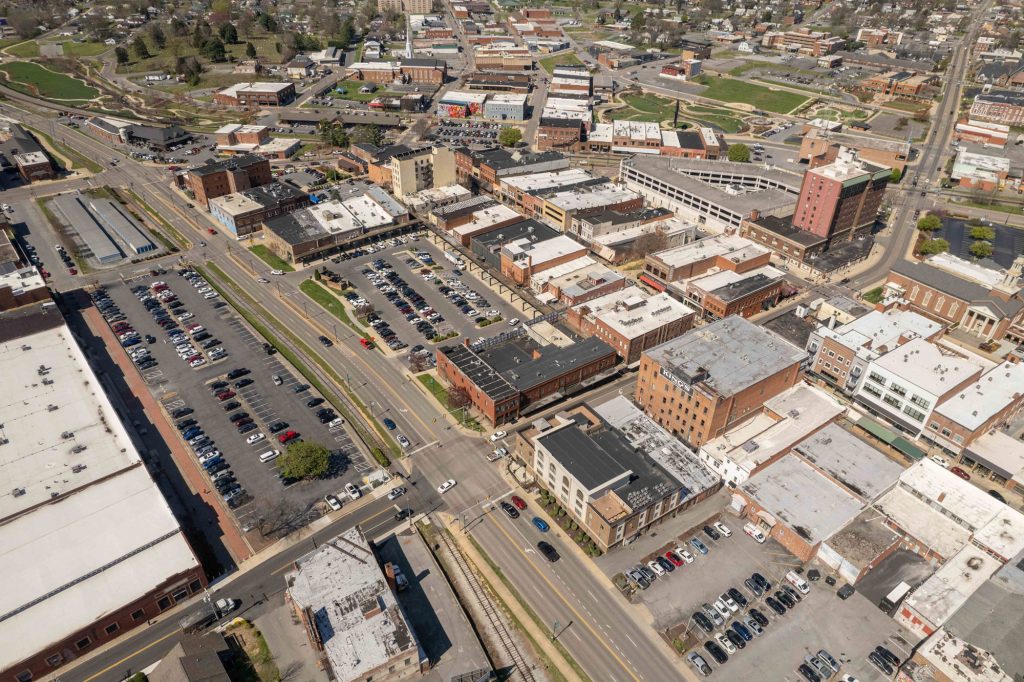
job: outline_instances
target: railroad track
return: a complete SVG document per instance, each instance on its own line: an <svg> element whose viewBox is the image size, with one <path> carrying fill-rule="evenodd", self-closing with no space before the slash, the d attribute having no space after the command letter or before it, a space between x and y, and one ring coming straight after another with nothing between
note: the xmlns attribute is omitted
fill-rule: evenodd
<svg viewBox="0 0 1024 682"><path fill-rule="evenodd" d="M474 598L486 616L491 627L491 631L497 636L501 647L504 651L506 662L511 663L519 673L520 679L526 682L537 682L528 662L519 649L500 614L495 607L490 596L484 589L466 560L445 531L438 533L456 569L470 589Z"/></svg>

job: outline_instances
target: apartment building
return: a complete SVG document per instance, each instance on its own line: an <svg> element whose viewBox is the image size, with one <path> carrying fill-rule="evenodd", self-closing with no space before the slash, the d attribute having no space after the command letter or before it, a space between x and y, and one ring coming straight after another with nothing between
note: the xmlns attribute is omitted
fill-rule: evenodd
<svg viewBox="0 0 1024 682"><path fill-rule="evenodd" d="M240 192L225 195L209 199L210 214L237 238L247 237L260 232L264 221L275 217L310 205L309 194L287 185L274 182Z"/></svg>
<svg viewBox="0 0 1024 682"><path fill-rule="evenodd" d="M762 38L762 46L768 49L793 52L797 52L804 55L816 57L837 52L845 46L846 40L827 32L814 31L808 28L799 28L791 31L768 31Z"/></svg>
<svg viewBox="0 0 1024 682"><path fill-rule="evenodd" d="M720 435L736 424L750 417L769 399L796 384L806 353L770 330L758 326L739 316L731 316L691 331L678 338L643 352L634 399L652 419L692 446L697 447Z"/></svg>
<svg viewBox="0 0 1024 682"><path fill-rule="evenodd" d="M860 81L859 86L867 91L894 98L925 98L929 96L928 87L936 83L937 79L936 75L915 73L908 71L896 70L870 76Z"/></svg>
<svg viewBox="0 0 1024 682"><path fill-rule="evenodd" d="M792 221L793 227L829 241L847 241L870 229L876 219L888 183L891 178L891 169L863 161L853 149L841 148L834 162L830 164L810 169L805 173Z"/></svg>
<svg viewBox="0 0 1024 682"><path fill-rule="evenodd" d="M691 279L684 283L672 283L667 291L698 308L701 319L707 321L720 319L733 315L749 317L774 307L780 299L785 281L785 273L769 264L743 272L728 268Z"/></svg>
<svg viewBox="0 0 1024 682"><path fill-rule="evenodd" d="M700 239L684 245L656 252L645 256L643 271L639 280L658 290L663 290L671 283L687 280L712 272L727 270L744 273L766 266L770 263L771 251L759 246L747 239L733 235L718 235Z"/></svg>
<svg viewBox="0 0 1024 682"><path fill-rule="evenodd" d="M206 164L188 169L179 179L186 189L192 192L197 203L208 209L210 199L246 190L273 182L269 161L259 156L244 154L220 161L210 161Z"/></svg>
<svg viewBox="0 0 1024 682"><path fill-rule="evenodd" d="M544 152L534 153L524 150L510 150L500 147L492 147L488 149L472 149L468 147L454 148L457 181L469 188L495 193L502 178L564 170L569 168L570 158L556 152Z"/></svg>
<svg viewBox="0 0 1024 682"><path fill-rule="evenodd" d="M969 118L979 121L1014 126L1024 126L1024 94L1013 92L989 92L976 95L969 111Z"/></svg>

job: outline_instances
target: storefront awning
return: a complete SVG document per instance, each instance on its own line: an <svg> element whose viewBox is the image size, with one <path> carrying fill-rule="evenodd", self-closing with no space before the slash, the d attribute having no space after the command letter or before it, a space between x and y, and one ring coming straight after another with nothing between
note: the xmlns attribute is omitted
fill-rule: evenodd
<svg viewBox="0 0 1024 682"><path fill-rule="evenodd" d="M901 436L896 438L889 444L895 449L911 459L916 461L924 458L925 454L920 448L905 438Z"/></svg>
<svg viewBox="0 0 1024 682"><path fill-rule="evenodd" d="M899 436L892 430L867 417L863 417L856 422L857 426L863 429L880 440L887 444L892 444Z"/></svg>

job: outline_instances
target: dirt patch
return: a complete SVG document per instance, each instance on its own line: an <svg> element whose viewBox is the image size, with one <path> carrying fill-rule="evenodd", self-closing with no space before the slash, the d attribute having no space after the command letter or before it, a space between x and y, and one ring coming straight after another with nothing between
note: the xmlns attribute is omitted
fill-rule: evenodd
<svg viewBox="0 0 1024 682"><path fill-rule="evenodd" d="M225 637L235 654L229 664L229 676L233 682L280 682L281 676L273 656L262 634L253 624L246 621L236 621L225 630Z"/></svg>

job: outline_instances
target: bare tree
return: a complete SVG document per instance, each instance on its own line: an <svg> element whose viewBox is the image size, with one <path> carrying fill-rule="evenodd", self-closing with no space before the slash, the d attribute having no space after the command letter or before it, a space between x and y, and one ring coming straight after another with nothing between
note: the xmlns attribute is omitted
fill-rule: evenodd
<svg viewBox="0 0 1024 682"><path fill-rule="evenodd" d="M468 407L471 403L471 397L466 389L459 386L448 388L448 395L447 400L449 408L456 409Z"/></svg>

